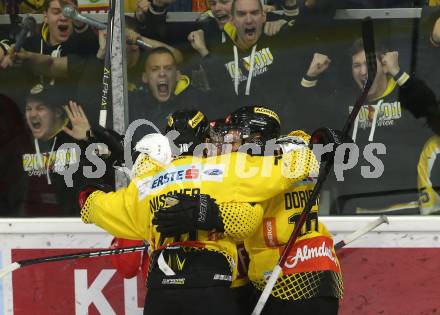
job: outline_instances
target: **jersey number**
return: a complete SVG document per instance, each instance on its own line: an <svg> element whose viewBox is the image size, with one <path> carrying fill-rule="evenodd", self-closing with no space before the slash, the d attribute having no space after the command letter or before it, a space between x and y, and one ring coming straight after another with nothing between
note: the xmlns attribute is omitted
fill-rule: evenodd
<svg viewBox="0 0 440 315"><path fill-rule="evenodd" d="M318 231L318 216L317 212L312 212L307 215L306 221L301 229L300 235L304 235L313 231ZM288 223L291 224L296 224L300 221L299 220L301 214L297 214L290 216L288 219Z"/></svg>

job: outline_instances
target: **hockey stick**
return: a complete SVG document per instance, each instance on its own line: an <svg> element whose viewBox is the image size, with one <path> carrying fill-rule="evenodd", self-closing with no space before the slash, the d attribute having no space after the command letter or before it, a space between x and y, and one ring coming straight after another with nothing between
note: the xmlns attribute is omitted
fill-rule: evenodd
<svg viewBox="0 0 440 315"><path fill-rule="evenodd" d="M384 223L390 224L389 223L388 218L384 215L383 215L378 218L370 222L364 226L352 233L345 237L345 238L334 245L334 249L337 250L345 246L371 231L380 225Z"/></svg>
<svg viewBox="0 0 440 315"><path fill-rule="evenodd" d="M100 107L99 120L99 125L105 128L107 119L108 105L112 103L111 70L111 58L112 52L113 30L116 1L114 0L110 0L109 4L110 6L108 14L107 29L107 34L105 52L103 73L102 84L102 90Z"/></svg>
<svg viewBox="0 0 440 315"><path fill-rule="evenodd" d="M326 179L333 165L333 158L330 158L329 161L323 162L316 184L297 222L295 222L295 227L285 247L277 264L272 271L271 275L251 315L259 315L264 307L288 257L291 249L295 243L304 224L318 196L322 186ZM374 43L374 33L372 19L368 17L362 21L362 35L367 62L368 74L368 78L363 90L356 102L342 130L345 139L347 136L359 112L361 107L365 101L376 76L377 67Z"/></svg>
<svg viewBox="0 0 440 315"><path fill-rule="evenodd" d="M6 266L0 270L0 279L6 275L18 269L31 265L43 263L75 259L89 258L96 257L113 255L118 254L122 254L136 252L145 250L149 245L144 245L142 246L126 247L114 249L103 250L88 252L83 252L68 254L52 256L23 260L17 261Z"/></svg>
<svg viewBox="0 0 440 315"><path fill-rule="evenodd" d="M359 214L371 214L384 213L391 212L408 209L414 209L419 208L420 203L417 201L410 201L412 202L392 204L386 207L372 209L374 208L367 208L357 207L356 209L356 213Z"/></svg>

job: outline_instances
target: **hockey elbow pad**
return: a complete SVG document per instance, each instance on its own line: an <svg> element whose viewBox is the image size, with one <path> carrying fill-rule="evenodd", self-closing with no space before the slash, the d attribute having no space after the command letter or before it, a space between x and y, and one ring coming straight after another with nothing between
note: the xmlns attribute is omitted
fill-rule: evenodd
<svg viewBox="0 0 440 315"><path fill-rule="evenodd" d="M112 189L109 185L96 183L90 183L81 187L77 192L77 200L80 211L84 206L86 202L88 197L95 191L100 190L98 191L108 192L112 191Z"/></svg>

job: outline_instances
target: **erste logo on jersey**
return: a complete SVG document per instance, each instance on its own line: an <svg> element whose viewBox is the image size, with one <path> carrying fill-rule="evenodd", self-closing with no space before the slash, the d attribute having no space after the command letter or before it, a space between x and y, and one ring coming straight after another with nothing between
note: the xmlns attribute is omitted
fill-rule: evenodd
<svg viewBox="0 0 440 315"><path fill-rule="evenodd" d="M331 238L323 236L316 237L299 241L293 246L283 267L283 274L290 274L302 272L308 272L324 270L332 270L336 272L340 272L339 264L333 249L333 241Z"/></svg>
<svg viewBox="0 0 440 315"><path fill-rule="evenodd" d="M162 172L152 178L151 182L151 189L154 190L162 187L170 183L182 182L191 181L196 181L200 179L200 165L192 165L186 166L181 167L173 168L164 172Z"/></svg>
<svg viewBox="0 0 440 315"><path fill-rule="evenodd" d="M269 47L266 47L255 52L254 63L254 67L252 75L255 77L264 73L268 71L268 67L274 62L274 58L271 52ZM246 81L248 76L244 74L240 66L236 70L235 61L231 61L227 63L226 62L225 66L232 80L234 80L236 71L238 71L239 82ZM239 60L242 64L243 70L246 70L248 73L250 69L251 59L250 55Z"/></svg>
<svg viewBox="0 0 440 315"><path fill-rule="evenodd" d="M160 190L168 185L194 181L216 181L218 182L223 181L225 173L223 164L190 164L192 165L187 165L170 168L163 172L158 173L154 176L135 181L137 187L139 192L139 198L142 199L153 191Z"/></svg>

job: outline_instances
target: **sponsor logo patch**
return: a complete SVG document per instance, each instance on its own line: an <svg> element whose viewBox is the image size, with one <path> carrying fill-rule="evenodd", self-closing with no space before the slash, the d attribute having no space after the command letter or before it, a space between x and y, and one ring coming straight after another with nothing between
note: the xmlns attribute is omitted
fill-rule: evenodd
<svg viewBox="0 0 440 315"><path fill-rule="evenodd" d="M169 184L183 182L200 180L200 165L184 165L186 166L181 166L173 168L167 169L167 171L159 173L152 178L150 188L151 190L155 190L163 187Z"/></svg>
<svg viewBox="0 0 440 315"><path fill-rule="evenodd" d="M277 247L278 245L277 235L276 226L276 222L275 218L271 217L272 218L264 218L263 221L264 239L267 247Z"/></svg>
<svg viewBox="0 0 440 315"><path fill-rule="evenodd" d="M332 270L336 272L340 271L337 259L333 249L333 241L328 237L321 236L308 239L297 242L291 249L283 267L283 274L291 274L301 272L306 272L326 270Z"/></svg>
<svg viewBox="0 0 440 315"><path fill-rule="evenodd" d="M198 169L194 167L185 171L185 179L197 179L199 176L199 169Z"/></svg>
<svg viewBox="0 0 440 315"><path fill-rule="evenodd" d="M190 127L194 129L203 119L204 117L204 115L199 111L192 119L188 121L188 123L190 126Z"/></svg>
<svg viewBox="0 0 440 315"><path fill-rule="evenodd" d="M257 113L266 115L273 118L278 121L279 124L280 122L280 120L278 115L273 111L266 108L260 107L256 107L255 109L254 107L254 112Z"/></svg>
<svg viewBox="0 0 440 315"><path fill-rule="evenodd" d="M207 169L209 170L205 170L204 169L203 174L210 176L215 176L222 175L223 173L223 171L219 169Z"/></svg>
<svg viewBox="0 0 440 315"><path fill-rule="evenodd" d="M184 182L207 181L222 181L224 177L224 164L209 164L205 165L195 164L180 166L168 169L155 175L155 176L135 181L139 191L139 198L142 199L147 195L154 191L163 189L165 187L172 184L179 184Z"/></svg>
<svg viewBox="0 0 440 315"><path fill-rule="evenodd" d="M203 171L201 177L202 180L207 181L223 181L225 174L225 165L223 164L207 164L203 166Z"/></svg>
<svg viewBox="0 0 440 315"><path fill-rule="evenodd" d="M150 191L150 187L151 177L149 177L141 180L135 179L135 183L137 187L138 191L139 200L141 200L145 198L149 193Z"/></svg>
<svg viewBox="0 0 440 315"><path fill-rule="evenodd" d="M215 274L213 278L213 280L229 281L230 283L232 280L232 276L230 275Z"/></svg>
<svg viewBox="0 0 440 315"><path fill-rule="evenodd" d="M162 282L163 285L184 285L185 283L185 278L177 278L175 279L163 279Z"/></svg>

